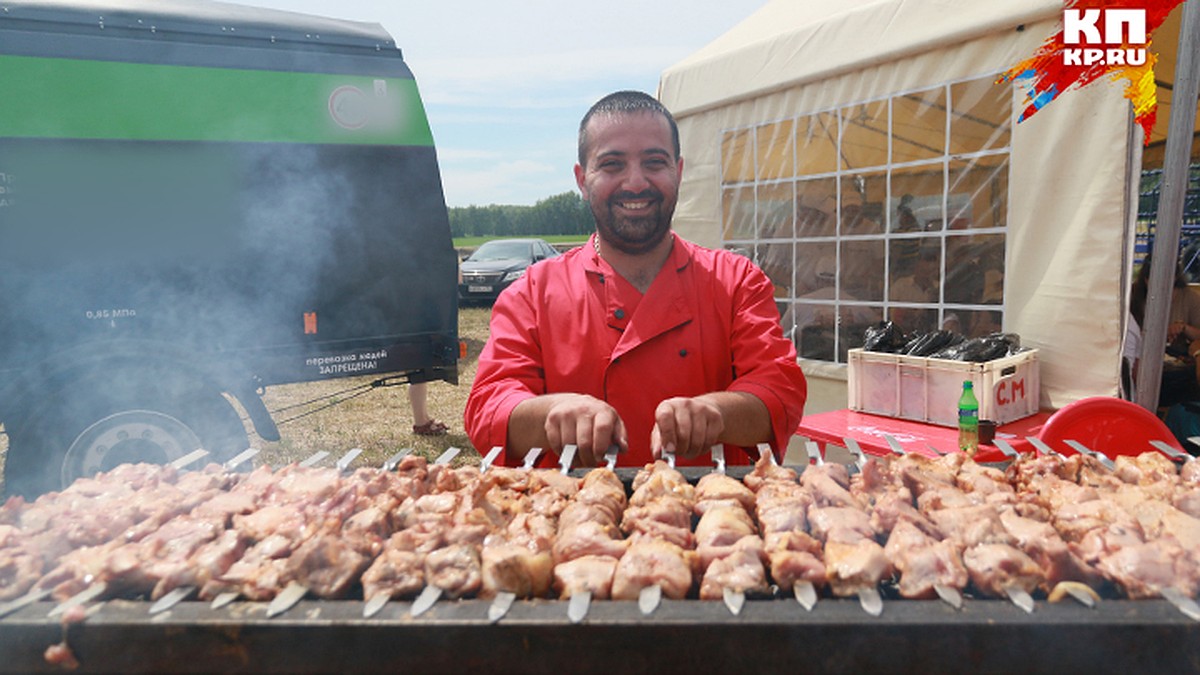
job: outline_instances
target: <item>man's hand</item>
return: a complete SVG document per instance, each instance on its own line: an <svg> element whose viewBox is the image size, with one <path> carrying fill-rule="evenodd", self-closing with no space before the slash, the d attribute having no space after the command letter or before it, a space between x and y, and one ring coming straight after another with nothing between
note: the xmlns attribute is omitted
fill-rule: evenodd
<svg viewBox="0 0 1200 675"><path fill-rule="evenodd" d="M611 446L617 445L622 453L628 449L627 433L622 421L614 408L602 400L584 394L559 394L547 410L545 421L545 432L549 446L557 451L570 444L577 445L577 463L585 467L593 467L603 461L603 456Z"/></svg>
<svg viewBox="0 0 1200 675"><path fill-rule="evenodd" d="M654 457L660 458L664 451L673 452L677 457L690 458L708 452L721 436L725 429L724 417L721 409L715 402L705 397L677 397L663 400L655 409L655 425L651 433L651 447Z"/></svg>

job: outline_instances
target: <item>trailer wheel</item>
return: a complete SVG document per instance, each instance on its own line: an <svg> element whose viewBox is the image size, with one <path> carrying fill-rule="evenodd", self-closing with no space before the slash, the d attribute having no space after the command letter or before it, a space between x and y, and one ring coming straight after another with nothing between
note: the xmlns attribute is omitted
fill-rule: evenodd
<svg viewBox="0 0 1200 675"><path fill-rule="evenodd" d="M181 380L159 381L128 389L137 393L99 398L92 393L97 382L78 383L60 392L55 402L43 402L40 413L10 435L10 446L5 466L5 492L10 495L21 495L30 499L48 491L61 490L76 479L112 469L119 464L136 462L167 463L201 447L209 452L209 461L222 461L247 448L248 440L244 424L228 400L214 389Z"/></svg>

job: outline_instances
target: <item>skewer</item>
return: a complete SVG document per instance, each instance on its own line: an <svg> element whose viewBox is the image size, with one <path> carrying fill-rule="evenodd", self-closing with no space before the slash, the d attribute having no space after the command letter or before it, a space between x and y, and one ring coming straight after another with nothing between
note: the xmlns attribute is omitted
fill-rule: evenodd
<svg viewBox="0 0 1200 675"><path fill-rule="evenodd" d="M1107 468L1111 470L1115 468L1113 460L1106 455L1098 451L1093 450L1078 441L1070 440L1065 440L1064 442L1079 453L1092 456L1098 460Z"/></svg>
<svg viewBox="0 0 1200 675"><path fill-rule="evenodd" d="M487 471L492 465L496 458L503 449L501 446L494 446L481 461L480 468L481 473Z"/></svg>
<svg viewBox="0 0 1200 675"><path fill-rule="evenodd" d="M340 473L345 473L349 467L350 463L363 452L361 448L353 448L340 458L336 463L336 467Z"/></svg>
<svg viewBox="0 0 1200 675"><path fill-rule="evenodd" d="M1006 587L1005 592L1013 604L1027 613L1033 613L1035 606L1032 596L1026 591L1018 587Z"/></svg>
<svg viewBox="0 0 1200 675"><path fill-rule="evenodd" d="M893 454L902 456L907 454L905 450L895 437L889 434L885 434L884 437Z"/></svg>
<svg viewBox="0 0 1200 675"><path fill-rule="evenodd" d="M722 444L717 444L712 446L711 451L711 455L714 465L714 472L721 474L726 474L726 461L724 452L724 448Z"/></svg>
<svg viewBox="0 0 1200 675"><path fill-rule="evenodd" d="M575 624L581 623L586 616L590 607L592 596L591 591L584 590L572 594L568 600L567 615L569 620Z"/></svg>
<svg viewBox="0 0 1200 675"><path fill-rule="evenodd" d="M39 601L51 595L52 589L40 589L34 588L21 597L0 605L0 618L12 613L24 607Z"/></svg>
<svg viewBox="0 0 1200 675"><path fill-rule="evenodd" d="M197 449L171 462L169 466L175 469L182 469L192 464L209 455L209 451L202 449Z"/></svg>
<svg viewBox="0 0 1200 675"><path fill-rule="evenodd" d="M1165 588L1160 590L1162 597L1172 604L1182 613L1186 616L1196 621L1200 621L1200 605L1194 600L1178 590L1174 588Z"/></svg>
<svg viewBox="0 0 1200 675"><path fill-rule="evenodd" d="M367 600L363 608L363 618L371 618L385 607L390 600L390 596L386 593L378 593Z"/></svg>
<svg viewBox="0 0 1200 675"><path fill-rule="evenodd" d="M723 600L725 605L732 615L736 616L740 614L745 602L745 593L727 587L723 589Z"/></svg>
<svg viewBox="0 0 1200 675"><path fill-rule="evenodd" d="M440 598L442 593L442 589L433 585L427 585L413 603L410 609L410 617L417 618L433 606Z"/></svg>
<svg viewBox="0 0 1200 675"><path fill-rule="evenodd" d="M674 469L676 465L676 458L674 452L669 452L664 449L662 453L662 459L664 459L670 468Z"/></svg>
<svg viewBox="0 0 1200 675"><path fill-rule="evenodd" d="M270 619L289 610L309 593L309 588L298 582L292 581L273 598L267 608L266 617ZM346 473L352 461L362 452L361 448L352 448L336 461L335 468L340 473Z"/></svg>
<svg viewBox="0 0 1200 675"><path fill-rule="evenodd" d="M182 586L172 590L157 601L150 607L149 614L161 613L170 609L180 602L193 594L198 589L194 586ZM247 449L225 462L221 467L226 471L233 471L239 466L252 459L260 453L260 449L251 447ZM214 600L213 609L219 609L222 605L216 605ZM233 594L226 604L238 596Z"/></svg>
<svg viewBox="0 0 1200 675"><path fill-rule="evenodd" d="M498 592L488 610L488 618L491 623L495 623L505 616L511 607L516 598L516 594L509 591Z"/></svg>
<svg viewBox="0 0 1200 675"><path fill-rule="evenodd" d="M881 595L877 587L871 586L858 589L857 593L859 599L860 605L865 612L873 616L881 616L883 609L883 604Z"/></svg>
<svg viewBox="0 0 1200 675"><path fill-rule="evenodd" d="M775 457L768 443L760 443L756 446L760 456L760 459L765 458L769 458L768 461L773 465L777 464Z"/></svg>
<svg viewBox="0 0 1200 675"><path fill-rule="evenodd" d="M1019 458L1019 454L1011 444L1011 443L1004 439L997 438L993 440L993 445L997 448L1010 459L1015 460Z"/></svg>
<svg viewBox="0 0 1200 675"><path fill-rule="evenodd" d="M934 589L940 599L956 609L961 611L963 604L963 599L960 591L956 588L942 584L935 584Z"/></svg>
<svg viewBox="0 0 1200 675"><path fill-rule="evenodd" d="M568 444L564 446L562 454L560 456L561 473L564 475L568 475L572 465L576 454L578 450L577 446L573 444Z"/></svg>
<svg viewBox="0 0 1200 675"><path fill-rule="evenodd" d="M810 440L805 443L806 453L809 459L809 463L820 467L824 462L818 443Z"/></svg>
<svg viewBox="0 0 1200 675"><path fill-rule="evenodd" d="M448 464L460 453L461 449L451 446L437 458L434 463L437 464Z"/></svg>
<svg viewBox="0 0 1200 675"><path fill-rule="evenodd" d="M1054 455L1064 459L1066 457L1060 452L1051 447L1039 438L1034 436L1030 436L1025 439L1032 444L1041 454L1048 455Z"/></svg>
<svg viewBox="0 0 1200 675"><path fill-rule="evenodd" d="M260 449L251 447L245 450L234 457L226 461L222 466L225 471L231 471L242 464L248 461L260 453Z"/></svg>
<svg viewBox="0 0 1200 675"><path fill-rule="evenodd" d="M843 439L846 448L851 454L855 456L855 464L861 472L866 461L866 458L857 440L851 437L847 437Z"/></svg>
<svg viewBox="0 0 1200 675"><path fill-rule="evenodd" d="M1194 461L1196 458L1185 452L1176 449L1163 441L1153 440L1150 445L1169 456L1172 460L1185 462ZM1188 441L1193 443L1200 444L1200 436L1195 437L1189 437Z"/></svg>
<svg viewBox="0 0 1200 675"><path fill-rule="evenodd" d="M638 605L639 609L643 615L648 615L654 612L661 602L661 587L657 584L643 587L639 593Z"/></svg>
<svg viewBox="0 0 1200 675"><path fill-rule="evenodd" d="M51 610L46 616L53 617L61 615L66 611L90 601L104 593L107 588L106 582L101 581L93 584L83 591L62 602Z"/></svg>
<svg viewBox="0 0 1200 675"><path fill-rule="evenodd" d="M589 590L582 590L572 594L568 599L567 616L570 622L574 624L579 624L585 619L590 608L593 593ZM618 446L614 445L609 447L604 456L607 469L611 471L615 466L619 450Z"/></svg>
<svg viewBox="0 0 1200 675"><path fill-rule="evenodd" d="M216 610L220 609L230 604L239 597L240 593L231 591L218 594L212 601L210 605L211 609Z"/></svg>
<svg viewBox="0 0 1200 675"><path fill-rule="evenodd" d="M441 588L432 584L426 586L410 607L410 616L414 618L418 617L436 604L443 592ZM450 447L435 460L434 464L447 464L458 454L459 449L455 447ZM540 447L530 450L533 460L527 454L526 465L531 465L541 451ZM384 605L387 601L382 601ZM379 605L381 610L383 605Z"/></svg>
<svg viewBox="0 0 1200 675"><path fill-rule="evenodd" d="M325 451L318 451L306 459L300 462L299 465L302 468L311 468L321 461L328 457L329 453Z"/></svg>
<svg viewBox="0 0 1200 675"><path fill-rule="evenodd" d="M818 598L815 587L811 581L805 580L797 580L793 586L793 593L798 603L807 611L811 611L815 608Z"/></svg>
<svg viewBox="0 0 1200 675"><path fill-rule="evenodd" d="M394 471L403 458L412 453L412 448L406 448L399 451L388 459L382 466L383 470L387 472Z"/></svg>
<svg viewBox="0 0 1200 675"><path fill-rule="evenodd" d="M148 613L152 615L166 611L170 609L180 602L188 597L197 590L195 586L182 586L174 589L160 598L149 608Z"/></svg>
<svg viewBox="0 0 1200 675"><path fill-rule="evenodd" d="M528 470L533 468L537 460L543 451L543 449L539 447L531 448L524 458L523 468Z"/></svg>

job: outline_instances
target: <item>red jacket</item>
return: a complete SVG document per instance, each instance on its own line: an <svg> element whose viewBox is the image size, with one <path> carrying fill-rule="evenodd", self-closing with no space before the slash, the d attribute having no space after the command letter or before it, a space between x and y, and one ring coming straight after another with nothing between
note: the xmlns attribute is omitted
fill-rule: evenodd
<svg viewBox="0 0 1200 675"><path fill-rule="evenodd" d="M571 392L588 394L612 404L625 423L629 439L629 454L618 459L619 466L639 466L651 461L650 442L655 407L664 399L725 390L751 392L767 405L773 429L773 446L778 457L801 420L807 385L797 362L794 345L783 337L771 282L748 258L730 252L708 249L676 237L672 252L644 297L598 256L590 244L537 264L498 298L492 310L489 340L482 352L463 421L473 444L482 453L506 443L509 414L519 402L542 393ZM727 462L744 463L758 457L729 446ZM690 463L703 464L711 461L703 455Z"/></svg>

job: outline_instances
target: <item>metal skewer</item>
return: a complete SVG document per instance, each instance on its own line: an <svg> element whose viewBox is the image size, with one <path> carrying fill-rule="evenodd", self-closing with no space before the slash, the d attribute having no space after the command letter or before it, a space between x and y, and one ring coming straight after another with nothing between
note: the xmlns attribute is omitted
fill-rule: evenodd
<svg viewBox="0 0 1200 675"><path fill-rule="evenodd" d="M956 588L942 584L935 584L934 589L940 599L956 609L961 611L963 604L963 599L960 591Z"/></svg>
<svg viewBox="0 0 1200 675"><path fill-rule="evenodd" d="M53 617L61 615L66 611L90 601L100 596L107 590L107 586L106 582L101 581L93 584L83 591L71 597L54 607L46 616Z"/></svg>
<svg viewBox="0 0 1200 675"><path fill-rule="evenodd" d="M793 585L793 593L798 603L807 611L812 611L816 606L818 599L817 593L814 585L811 581L805 580L797 580Z"/></svg>
<svg viewBox="0 0 1200 675"><path fill-rule="evenodd" d="M209 455L209 451L202 449L197 449L171 462L169 466L175 469L182 469L192 464Z"/></svg>
<svg viewBox="0 0 1200 675"><path fill-rule="evenodd" d="M607 469L611 471L615 468L618 455L618 447L614 445L610 447L604 455Z"/></svg>
<svg viewBox="0 0 1200 675"><path fill-rule="evenodd" d="M319 451L299 463L300 468L311 468L324 459L329 456L329 453L325 451Z"/></svg>
<svg viewBox="0 0 1200 675"><path fill-rule="evenodd" d="M721 474L726 474L726 461L723 444L717 444L712 446L711 451L711 455L714 465L714 472Z"/></svg>
<svg viewBox="0 0 1200 675"><path fill-rule="evenodd" d="M501 446L495 446L490 450L486 456L482 458L480 465L480 472L486 472L491 467L497 457L503 449Z"/></svg>
<svg viewBox="0 0 1200 675"><path fill-rule="evenodd" d="M222 466L225 471L231 471L258 455L261 449L251 447L245 450L234 457L226 461Z"/></svg>
<svg viewBox="0 0 1200 675"><path fill-rule="evenodd" d="M1106 455L1097 451L1091 449L1079 442L1074 440L1064 440L1066 444L1081 454L1092 456L1099 461L1107 468L1111 470L1115 467L1113 460Z"/></svg>
<svg viewBox="0 0 1200 675"><path fill-rule="evenodd" d="M723 589L723 602L732 615L736 616L739 615L745 603L745 593L740 591L727 587Z"/></svg>
<svg viewBox="0 0 1200 675"><path fill-rule="evenodd" d="M40 589L34 588L21 597L0 605L0 618L12 613L22 608L46 598L52 593L52 588Z"/></svg>
<svg viewBox="0 0 1200 675"><path fill-rule="evenodd" d="M873 616L881 616L883 609L883 602L880 592L876 586L871 586L858 589L857 594L859 599L860 605L865 612Z"/></svg>
<svg viewBox="0 0 1200 675"><path fill-rule="evenodd" d="M1027 613L1033 613L1035 606L1032 596L1025 590L1015 586L1004 589L1006 594L1013 604Z"/></svg>
<svg viewBox="0 0 1200 675"><path fill-rule="evenodd" d="M1200 621L1200 605L1194 600L1178 590L1174 588L1164 588L1159 591L1162 597L1172 604L1182 613L1186 616L1196 621Z"/></svg>
<svg viewBox="0 0 1200 675"><path fill-rule="evenodd" d="M413 603L410 609L410 616L414 618L418 617L424 613L434 605L440 598L442 593L442 589L433 585L427 585Z"/></svg>
<svg viewBox="0 0 1200 675"><path fill-rule="evenodd" d="M575 624L581 623L586 616L590 607L592 596L591 591L583 590L572 594L568 600L567 615L569 620Z"/></svg>
<svg viewBox="0 0 1200 675"><path fill-rule="evenodd" d="M1065 459L1065 456L1060 452L1051 447L1039 438L1033 436L1029 436L1025 439L1032 444L1041 454L1048 455L1053 455Z"/></svg>
<svg viewBox="0 0 1200 675"><path fill-rule="evenodd" d="M568 475L578 450L577 445L569 444L564 446L562 454L560 456L560 461L561 473L564 475Z"/></svg>
<svg viewBox="0 0 1200 675"><path fill-rule="evenodd" d="M197 590L195 586L182 586L174 589L160 598L149 608L148 613L152 615L166 611L172 608L177 604L191 595Z"/></svg>
<svg viewBox="0 0 1200 675"><path fill-rule="evenodd" d="M374 595L364 603L363 612L363 618L371 618L384 608L391 599L389 594L385 592L381 592Z"/></svg>
<svg viewBox="0 0 1200 675"><path fill-rule="evenodd" d="M389 472L394 471L403 458L412 453L412 448L406 448L402 449L385 461L382 467L384 471Z"/></svg>
<svg viewBox="0 0 1200 675"><path fill-rule="evenodd" d="M1167 443L1157 440L1152 440L1151 445L1174 460L1185 462L1194 461L1196 458L1185 452L1176 449ZM1196 437L1188 437L1189 441L1200 445L1200 436Z"/></svg>
<svg viewBox="0 0 1200 675"><path fill-rule="evenodd" d="M992 444L1010 459L1015 460L1019 458L1019 454L1011 444L1006 439L995 438Z"/></svg>
<svg viewBox="0 0 1200 675"><path fill-rule="evenodd" d="M336 463L336 467L340 473L344 473L348 470L350 463L362 453L362 448L353 448L340 458Z"/></svg>
<svg viewBox="0 0 1200 675"><path fill-rule="evenodd" d="M860 471L862 470L866 462L866 458L857 440L853 438L847 437L843 439L846 448L855 458L855 464Z"/></svg>
<svg viewBox="0 0 1200 675"><path fill-rule="evenodd" d="M224 592L217 595L212 601L210 605L211 609L216 610L220 609L230 604L239 597L240 593L238 592Z"/></svg>
<svg viewBox="0 0 1200 675"><path fill-rule="evenodd" d="M805 443L806 453L809 459L809 463L819 466L823 465L824 461L820 451L818 443L814 441L808 441Z"/></svg>
<svg viewBox="0 0 1200 675"><path fill-rule="evenodd" d="M524 459L523 466L524 469L532 469L543 451L543 449L539 447L530 448Z"/></svg>
<svg viewBox="0 0 1200 675"><path fill-rule="evenodd" d="M657 584L649 586L643 587L639 593L638 605L639 609L643 615L648 615L654 612L661 602L661 587Z"/></svg>
<svg viewBox="0 0 1200 675"><path fill-rule="evenodd" d="M460 453L460 449L452 446L445 451L435 460L434 464L448 464Z"/></svg>
<svg viewBox="0 0 1200 675"><path fill-rule="evenodd" d="M488 609L488 618L491 623L495 623L505 616L510 609L516 598L516 594L508 591L501 591L497 593Z"/></svg>
<svg viewBox="0 0 1200 675"><path fill-rule="evenodd" d="M903 447L896 438L889 434L885 434L884 437L893 454L902 456L907 454Z"/></svg>
<svg viewBox="0 0 1200 675"><path fill-rule="evenodd" d="M761 459L766 458L769 463L773 465L777 464L775 457L768 443L760 443L756 446Z"/></svg>

